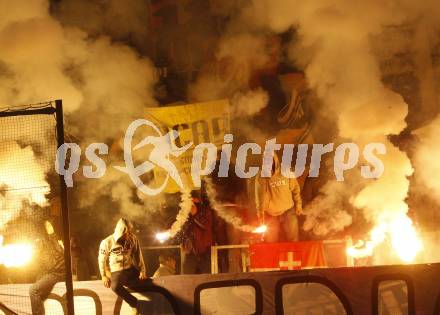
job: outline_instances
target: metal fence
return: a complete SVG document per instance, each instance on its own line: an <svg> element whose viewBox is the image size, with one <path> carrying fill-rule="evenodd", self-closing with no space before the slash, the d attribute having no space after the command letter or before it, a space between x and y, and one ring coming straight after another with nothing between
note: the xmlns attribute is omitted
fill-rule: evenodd
<svg viewBox="0 0 440 315"><path fill-rule="evenodd" d="M354 267L354 261L352 257L346 254L346 249L352 246L352 239L349 237L338 240L324 240L323 243L324 253L328 267ZM211 274L217 274L220 272L219 263L219 251L239 251L239 259L235 259L234 262L239 266L234 266L233 270L239 270L242 272L247 272L251 271L249 267L250 262L249 251L249 244L232 244L230 245L217 245L211 246ZM182 245L168 245L166 246L150 246L142 247L143 251L145 252L147 257L152 257L148 254L155 251L156 255L162 251L168 251L173 250L179 252L179 261L180 269L179 267L180 274L183 274L184 257ZM336 256L341 258L335 262L332 256Z"/></svg>
<svg viewBox="0 0 440 315"><path fill-rule="evenodd" d="M66 282L66 296L59 306L60 312L73 314L73 303L69 232L69 220L67 208L67 191L62 177L55 172L56 149L64 142L62 101L57 101L19 107L0 109L0 284L9 284L0 296L0 305L5 313L30 313L31 305L29 292L14 294L18 283L34 283L43 277L53 276L50 281ZM15 305L16 309L11 309L7 305Z"/></svg>
<svg viewBox="0 0 440 315"><path fill-rule="evenodd" d="M354 263L353 258L346 254L346 249L352 245L352 238L347 238L339 240L323 240L324 253L327 263L327 267L353 267ZM235 262L240 264L240 269L242 272L246 272L250 271L249 266L250 262L249 251L249 244L242 244L238 245L220 245L211 247L211 273L215 274L219 273L219 251L240 250L240 259ZM336 263L331 262L331 257L335 251L342 252L342 256L339 252L339 256L344 258L343 260Z"/></svg>

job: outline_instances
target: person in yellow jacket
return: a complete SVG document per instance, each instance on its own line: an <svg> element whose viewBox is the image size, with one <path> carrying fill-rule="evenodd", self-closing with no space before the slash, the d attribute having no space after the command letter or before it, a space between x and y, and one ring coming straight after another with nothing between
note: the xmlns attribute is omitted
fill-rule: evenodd
<svg viewBox="0 0 440 315"><path fill-rule="evenodd" d="M128 220L121 218L117 223L113 234L104 239L100 244L98 260L101 276L105 287L110 288L133 308L133 314L138 314L138 299L128 292L127 287L134 289L145 284L141 280L146 280L147 278L145 266L139 241L132 231L132 225Z"/></svg>
<svg viewBox="0 0 440 315"><path fill-rule="evenodd" d="M258 215L268 227L265 237L266 242L278 242L282 239L280 238L282 232L286 241L297 241L299 232L298 223L298 216L302 214L302 202L299 183L295 178L288 178L282 175L279 159L275 153L272 165L272 172L270 177L259 177L257 180L257 201Z"/></svg>

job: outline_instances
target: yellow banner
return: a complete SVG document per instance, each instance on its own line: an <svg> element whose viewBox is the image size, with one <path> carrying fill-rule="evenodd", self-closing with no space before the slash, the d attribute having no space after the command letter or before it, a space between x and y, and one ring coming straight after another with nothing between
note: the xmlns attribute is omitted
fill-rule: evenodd
<svg viewBox="0 0 440 315"><path fill-rule="evenodd" d="M193 144L189 149L176 158L170 156L170 160L175 164L185 187L193 188L191 176L191 165L193 153L195 146L201 143L213 143L219 148L224 142L224 135L230 132L230 126L229 103L226 99L207 102L190 104L175 106L148 108L146 118L152 122L165 133L174 130L179 131L179 137L172 142L173 151L192 142ZM167 173L159 167L154 167L154 179L158 186L165 180ZM168 193L174 193L180 190L175 181L170 177L164 191Z"/></svg>

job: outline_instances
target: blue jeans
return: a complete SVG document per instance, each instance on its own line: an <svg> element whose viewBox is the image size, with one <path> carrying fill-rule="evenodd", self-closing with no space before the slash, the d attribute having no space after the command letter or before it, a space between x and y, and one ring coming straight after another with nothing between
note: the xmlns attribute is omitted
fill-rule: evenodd
<svg viewBox="0 0 440 315"><path fill-rule="evenodd" d="M44 275L38 279L35 283L31 285L29 289L29 294L31 303L32 315L45 315L44 302L47 298L51 292L55 284L64 280L63 275L59 274L53 274L49 273Z"/></svg>
<svg viewBox="0 0 440 315"><path fill-rule="evenodd" d="M268 229L265 235L266 242L273 243L280 242L281 238L280 236L281 232L284 232L285 241L298 241L298 236L299 232L298 227L298 220L294 208L290 208L292 209L287 210L282 214L278 216L272 216L266 213L265 214L265 224L267 225Z"/></svg>

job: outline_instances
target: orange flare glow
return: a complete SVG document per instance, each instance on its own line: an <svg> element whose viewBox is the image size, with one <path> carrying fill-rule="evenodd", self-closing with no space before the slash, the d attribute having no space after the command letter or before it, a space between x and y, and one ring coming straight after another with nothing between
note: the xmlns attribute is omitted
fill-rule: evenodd
<svg viewBox="0 0 440 315"><path fill-rule="evenodd" d="M385 241L386 238L389 238L393 249L401 261L408 263L413 262L419 252L422 250L423 246L422 242L418 235L411 219L405 215L399 215L390 222L377 224L370 233L370 239L365 241L360 241L353 246L347 249L347 254L352 257L357 258L372 256L376 247L380 244Z"/></svg>
<svg viewBox="0 0 440 315"><path fill-rule="evenodd" d="M264 234L265 232L266 234L267 228L268 230L267 225L263 225L265 224L261 225L253 230L253 233L260 234Z"/></svg>
<svg viewBox="0 0 440 315"><path fill-rule="evenodd" d="M3 238L0 234L0 265L3 265L7 267L20 267L24 266L29 263L33 255L33 249L31 244L25 243L10 244L2 246Z"/></svg>

